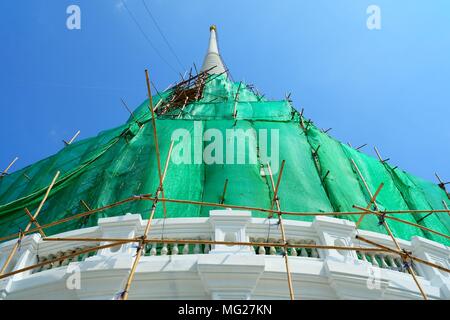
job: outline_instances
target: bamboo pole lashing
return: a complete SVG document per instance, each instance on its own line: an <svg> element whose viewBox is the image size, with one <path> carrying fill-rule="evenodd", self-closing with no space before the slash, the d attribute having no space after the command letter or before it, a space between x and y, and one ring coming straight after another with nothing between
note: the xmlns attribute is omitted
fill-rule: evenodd
<svg viewBox="0 0 450 320"><path fill-rule="evenodd" d="M370 201L366 208L369 209L372 205L373 204L378 211L378 206L376 202L377 197L384 185L382 182L376 191L375 195L373 195L365 179L356 163L353 159L350 159L352 164L354 167L358 175L362 181L364 186L370 197ZM356 228L358 228L362 221L365 215L361 215L356 223Z"/></svg>
<svg viewBox="0 0 450 320"><path fill-rule="evenodd" d="M39 228L39 231L38 231L42 237L46 237L46 236L40 225L37 220L33 218L33 216L28 209L29 208L24 208L25 213L27 214L30 219L31 222L38 228Z"/></svg>

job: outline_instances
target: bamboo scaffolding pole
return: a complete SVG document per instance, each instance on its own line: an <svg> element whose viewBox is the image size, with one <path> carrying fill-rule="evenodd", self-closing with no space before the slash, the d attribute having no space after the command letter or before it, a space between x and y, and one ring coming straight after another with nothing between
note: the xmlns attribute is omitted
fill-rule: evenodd
<svg viewBox="0 0 450 320"><path fill-rule="evenodd" d="M267 163L268 170L270 175L271 184L274 191L274 195L272 201L271 210L276 203L278 211L281 211L280 202L278 196L279 187L281 180L285 164L285 160L283 160L281 164L280 171L278 175L277 183L275 187L272 170L269 163ZM295 300L294 290L293 290L291 273L290 271L288 257L287 249L288 248L284 247L284 258L286 269L288 285L290 297L291 300ZM282 216L281 214L278 214L278 217L280 228L283 244L286 245L287 243L285 233Z"/></svg>
<svg viewBox="0 0 450 320"><path fill-rule="evenodd" d="M360 207L361 206L354 205L353 207L357 209L365 211L369 213L375 214L383 218L385 218L404 223L408 225L414 226L421 229L438 235L444 237L450 240L450 236L444 234L426 227L401 219L394 217L389 216L369 209Z"/></svg>
<svg viewBox="0 0 450 320"><path fill-rule="evenodd" d="M33 218L33 216L28 209L29 208L24 208L25 213L27 214L30 219L31 222L38 228L39 228L39 231L38 231L42 237L46 237L46 236L40 225L37 220Z"/></svg>
<svg viewBox="0 0 450 320"><path fill-rule="evenodd" d="M379 244L366 238L359 235L356 235L356 239L357 239L372 245L381 249L384 249L389 252L398 254L402 257L409 257L409 258L418 262L438 269L442 271L450 273L450 269L441 266L422 259L412 255L402 250L397 250L393 248Z"/></svg>
<svg viewBox="0 0 450 320"><path fill-rule="evenodd" d="M226 179L224 185L224 187L221 199L220 204L224 204L226 192L227 191L228 179Z"/></svg>
<svg viewBox="0 0 450 320"><path fill-rule="evenodd" d="M85 249L63 256L49 260L39 263L23 268L8 273L2 274L0 276L0 280L16 274L28 271L43 266L68 259L79 255L82 254L91 252L124 244L130 242L129 240L123 240L123 241L111 243L111 244L102 245Z"/></svg>
<svg viewBox="0 0 450 320"><path fill-rule="evenodd" d="M8 172L10 168L14 165L17 160L19 160L19 157L15 157L13 161L6 167L2 173L0 173L0 177L2 177L6 175L7 175Z"/></svg>
<svg viewBox="0 0 450 320"><path fill-rule="evenodd" d="M166 176L169 163L174 142L172 141L166 161L164 169L164 173L162 174L160 182L160 186L157 190L155 200L153 201L151 213L146 225L144 232L138 247L136 255L131 268L130 273L127 280L123 291L121 295L122 300L128 300L129 290L133 281L136 269L142 255L144 247L144 241L146 240L151 227L152 222L156 209L159 194L163 192L162 186ZM156 131L154 131L156 139L157 140Z"/></svg>
<svg viewBox="0 0 450 320"><path fill-rule="evenodd" d="M239 92L242 84L242 80L239 84L235 97L234 101L233 114L233 118L236 119L237 113L237 105L239 101Z"/></svg>
<svg viewBox="0 0 450 320"><path fill-rule="evenodd" d="M68 141L70 142L66 142L64 139L63 142L67 145L65 146L70 145L74 142L74 141L79 135L81 132L79 129L74 136Z"/></svg>
<svg viewBox="0 0 450 320"><path fill-rule="evenodd" d="M153 107L153 102L150 83L148 70L146 68L145 72L147 88L147 90L149 101L149 108L151 112L151 116L154 142L155 144L155 149L156 153L157 161L158 174L160 183L159 188L161 191L163 197L165 197L164 190L163 191L162 171L161 166L160 151L158 138L157 133L155 114ZM163 204L164 216L168 215L167 214L166 204L164 202Z"/></svg>
<svg viewBox="0 0 450 320"><path fill-rule="evenodd" d="M137 119L136 118L132 110L130 110L128 106L122 97L121 99L120 99L123 105L130 114L135 122L136 123L141 127L141 125Z"/></svg>
<svg viewBox="0 0 450 320"><path fill-rule="evenodd" d="M59 170L55 175L45 194L32 218L25 228L25 232L29 230L33 224L33 220L36 220L37 216L39 215L41 210L49 195L49 194L55 183L60 174ZM19 247L22 240L25 235L24 233L20 232L19 233L18 240L15 245L14 245L3 266L1 270L0 271L0 276L4 274L5 271L9 265L16 252Z"/></svg>
<svg viewBox="0 0 450 320"><path fill-rule="evenodd" d="M443 199L442 201L443 205L446 210L449 210L449 208L447 204ZM450 216L450 211L448 213Z"/></svg>
<svg viewBox="0 0 450 320"><path fill-rule="evenodd" d="M389 160L389 158L385 159L382 158L377 148L375 146L374 149L378 158L380 162L384 163Z"/></svg>

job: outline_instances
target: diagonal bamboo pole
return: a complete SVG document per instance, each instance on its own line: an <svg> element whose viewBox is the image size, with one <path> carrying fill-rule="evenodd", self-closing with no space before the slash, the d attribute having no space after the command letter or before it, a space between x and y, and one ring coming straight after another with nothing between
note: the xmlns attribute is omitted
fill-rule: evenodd
<svg viewBox="0 0 450 320"><path fill-rule="evenodd" d="M366 207L368 210L373 205L371 204L375 205L378 209L378 207L376 204L376 199L384 185L385 184L381 183L376 191L374 195L372 195L370 201ZM361 215L356 223L356 228L358 228L361 223L363 218L366 215Z"/></svg>
<svg viewBox="0 0 450 320"><path fill-rule="evenodd" d="M36 219L49 195L49 194L55 183L60 174L59 170L55 175L45 194L36 211L29 223L27 225L24 231L28 231L31 227L33 223L33 220L37 220ZM18 248L19 248L20 243L24 236L24 234L19 232L19 236L18 240L12 249L3 266L0 272L0 275L4 274L5 271L9 265Z"/></svg>
<svg viewBox="0 0 450 320"><path fill-rule="evenodd" d="M239 84L235 97L234 102L233 114L233 118L236 119L237 113L237 105L239 101L239 92L242 84L242 80Z"/></svg>
<svg viewBox="0 0 450 320"><path fill-rule="evenodd" d="M270 175L271 184L274 191L274 195L272 201L271 210L276 203L278 211L281 211L280 203L278 195L279 187L285 164L285 160L283 160L281 165L280 170L278 177L276 187L274 183L273 174L269 163L267 163L268 170ZM294 290L293 290L291 273L290 271L288 257L287 249L285 246L284 251L284 257L286 269L290 299L295 300ZM282 216L281 214L278 214L280 228L283 244L285 245L287 244L284 227Z"/></svg>
<svg viewBox="0 0 450 320"><path fill-rule="evenodd" d="M376 210L379 210L376 201L376 199L381 189L384 185L384 183L381 183L379 187L376 191L375 195L373 195L369 188L367 183L360 170L356 163L353 159L350 159L358 175L362 181L366 190L368 193L371 199L369 203L366 208L369 209L373 205L371 204L375 205ZM361 215L356 223L356 228L358 228L362 221L365 215Z"/></svg>
<svg viewBox="0 0 450 320"><path fill-rule="evenodd" d="M427 296L421 285L418 280L413 269L412 268L408 263L407 265L407 269L417 286L424 300L428 300ZM398 250L398 252L402 250L398 242L394 236L387 222L383 219L384 220L381 220L383 225L394 243ZM404 260L404 256L402 256L403 261Z"/></svg>
<svg viewBox="0 0 450 320"><path fill-rule="evenodd" d="M360 210L366 211L367 213L371 213L379 216L380 217L385 218L404 223L408 225L414 226L421 229L438 235L444 237L450 240L450 236L444 234L426 227L401 219L383 214L379 212L375 211L355 205L353 207Z"/></svg>
<svg viewBox="0 0 450 320"><path fill-rule="evenodd" d="M81 132L79 129L74 136L68 141L70 142L67 142L63 140L66 145L71 145Z"/></svg>
<svg viewBox="0 0 450 320"><path fill-rule="evenodd" d="M46 237L46 236L40 225L36 219L34 219L32 215L28 209L29 208L25 208L24 210L26 214L27 214L30 219L31 222L38 228L39 228L39 232L42 237Z"/></svg>
<svg viewBox="0 0 450 320"><path fill-rule="evenodd" d="M7 175L7 174L9 170L19 158L17 157L15 157L15 158L7 167L1 174L0 172L0 177L2 177L6 175Z"/></svg>

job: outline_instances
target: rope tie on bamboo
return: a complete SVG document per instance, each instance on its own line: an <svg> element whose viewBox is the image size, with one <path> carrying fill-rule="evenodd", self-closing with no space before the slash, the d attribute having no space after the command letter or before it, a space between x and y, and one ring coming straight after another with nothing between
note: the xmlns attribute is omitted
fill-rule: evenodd
<svg viewBox="0 0 450 320"><path fill-rule="evenodd" d="M412 267L412 263L411 254L413 253L404 249L402 249L403 254L401 256L402 262L401 271L405 271Z"/></svg>
<svg viewBox="0 0 450 320"><path fill-rule="evenodd" d="M386 211L384 211L384 213L383 211L379 217L378 215L378 221L379 219L378 226L379 226L383 225L385 222Z"/></svg>
<svg viewBox="0 0 450 320"><path fill-rule="evenodd" d="M20 252L21 249L22 239L24 236L25 235L21 228L19 228L18 235L18 242L17 240L18 247L17 251Z"/></svg>

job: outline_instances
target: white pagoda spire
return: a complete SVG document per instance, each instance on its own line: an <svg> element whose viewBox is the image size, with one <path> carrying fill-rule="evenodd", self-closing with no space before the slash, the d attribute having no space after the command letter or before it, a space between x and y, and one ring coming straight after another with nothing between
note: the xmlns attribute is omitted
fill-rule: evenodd
<svg viewBox="0 0 450 320"><path fill-rule="evenodd" d="M207 72L210 74L219 74L225 72L225 68L219 53L217 42L216 31L216 26L212 25L210 28L210 38L208 50L204 60L203 65L201 69L201 72L211 69Z"/></svg>

